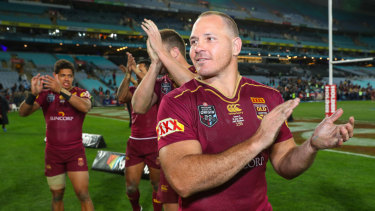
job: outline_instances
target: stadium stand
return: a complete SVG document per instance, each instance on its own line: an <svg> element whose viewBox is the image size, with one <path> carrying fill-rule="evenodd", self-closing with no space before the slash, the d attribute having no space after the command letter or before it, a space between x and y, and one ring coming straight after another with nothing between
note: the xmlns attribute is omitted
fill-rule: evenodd
<svg viewBox="0 0 375 211"><path fill-rule="evenodd" d="M160 28L171 28L176 30L188 41L192 24L199 13L209 10L223 11L236 19L243 43L239 68L240 73L275 87L279 86L280 81L299 78L306 81L318 77L327 84L328 66L327 6L321 1L263 0L222 0L218 1L210 0L205 1L189 0L158 1L152 0L139 1L133 0L110 0L90 2L80 1L63 2L59 5L54 2L12 1L0 0L0 47L1 73L8 72L28 79L37 73L52 74L53 63L59 59L67 59L77 66L76 82L90 90L102 94L98 101L103 105L106 92L113 96L124 74L118 70L118 65L124 64L125 51L129 51L137 58L147 58L144 31L139 27L144 18L153 19ZM355 10L347 11L344 5L334 11L334 49L335 60L365 57L375 57L375 25L372 21L375 15L370 10L360 13ZM345 65L334 65L334 76L344 80L350 78L354 82L374 76L374 61ZM373 83L357 82L362 88ZM112 75L114 71L117 77L114 82ZM6 86L17 83L17 79Z"/></svg>

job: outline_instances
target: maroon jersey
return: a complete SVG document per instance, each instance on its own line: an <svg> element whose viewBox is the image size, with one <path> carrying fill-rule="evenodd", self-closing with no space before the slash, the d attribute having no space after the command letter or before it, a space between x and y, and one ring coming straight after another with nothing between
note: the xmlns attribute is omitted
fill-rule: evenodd
<svg viewBox="0 0 375 211"><path fill-rule="evenodd" d="M175 84L173 80L167 74L162 77L157 79L155 84L154 91L156 94L158 98L158 100L156 104L160 105L160 103L163 97L168 93L176 88L177 88L177 84ZM196 70L194 66L191 66L187 69L193 73L196 73Z"/></svg>
<svg viewBox="0 0 375 211"><path fill-rule="evenodd" d="M36 101L42 108L46 123L47 148L60 150L71 149L83 145L82 140L82 127L84 119L86 114L77 110L59 94L57 94L49 90L40 93L37 97ZM90 95L88 91L77 87L73 87L70 91L72 94L82 98L90 99Z"/></svg>
<svg viewBox="0 0 375 211"><path fill-rule="evenodd" d="M157 130L159 150L165 146L179 141L190 140L199 140L204 154L216 154L222 152L231 147L250 138L258 128L264 115L283 102L281 95L277 90L246 78L242 77L238 84L234 95L230 98L223 95L213 87L201 81L195 79L185 84L164 97L159 109ZM267 161L270 153L270 149L266 149L249 162L239 173L221 186L198 193L190 197L180 199L180 209L185 210L267 210L272 209L267 196L267 187L265 175ZM286 124L283 124L275 142L281 142L293 137Z"/></svg>
<svg viewBox="0 0 375 211"><path fill-rule="evenodd" d="M148 138L155 139L156 137L156 130L155 132L157 113L158 105L154 104L147 113L143 114L137 114L132 111L132 116L131 114L132 119L131 134L131 138L136 139L141 139ZM136 88L134 86L130 87L129 86L129 90L133 95L134 93Z"/></svg>

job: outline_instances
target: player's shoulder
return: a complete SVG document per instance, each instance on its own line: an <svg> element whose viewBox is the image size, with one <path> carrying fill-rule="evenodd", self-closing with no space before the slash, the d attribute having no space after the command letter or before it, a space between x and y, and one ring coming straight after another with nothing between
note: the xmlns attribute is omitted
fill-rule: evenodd
<svg viewBox="0 0 375 211"><path fill-rule="evenodd" d="M198 82L194 79L192 79L181 86L173 90L166 95L166 97L173 99L183 99L189 97L201 87Z"/></svg>
<svg viewBox="0 0 375 211"><path fill-rule="evenodd" d="M70 92L74 95L76 95L82 98L82 97L85 98L90 98L91 96L89 92L89 91L86 90L86 89L78 87L73 87Z"/></svg>
<svg viewBox="0 0 375 211"><path fill-rule="evenodd" d="M262 92L271 93L279 93L279 90L256 81L250 78L244 77L242 77L241 86L248 86L256 89Z"/></svg>

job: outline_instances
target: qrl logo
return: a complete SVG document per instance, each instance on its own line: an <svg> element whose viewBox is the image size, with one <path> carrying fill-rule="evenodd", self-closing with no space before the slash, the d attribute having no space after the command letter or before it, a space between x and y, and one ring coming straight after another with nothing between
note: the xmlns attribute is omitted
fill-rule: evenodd
<svg viewBox="0 0 375 211"><path fill-rule="evenodd" d="M230 113L237 112L243 111L241 110L243 109L239 108L240 104L229 104L227 105L227 109Z"/></svg>

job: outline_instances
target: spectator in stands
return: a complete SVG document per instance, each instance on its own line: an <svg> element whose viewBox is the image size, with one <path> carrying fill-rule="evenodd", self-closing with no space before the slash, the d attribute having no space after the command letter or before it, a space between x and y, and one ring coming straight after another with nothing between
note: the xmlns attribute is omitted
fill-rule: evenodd
<svg viewBox="0 0 375 211"><path fill-rule="evenodd" d="M113 70L112 77L114 87L115 85L116 87L116 70Z"/></svg>
<svg viewBox="0 0 375 211"><path fill-rule="evenodd" d="M9 114L7 114L10 108L9 109L9 104L6 98L0 93L0 124L2 124L2 128L4 132L7 132L6 125L9 124L8 115Z"/></svg>

